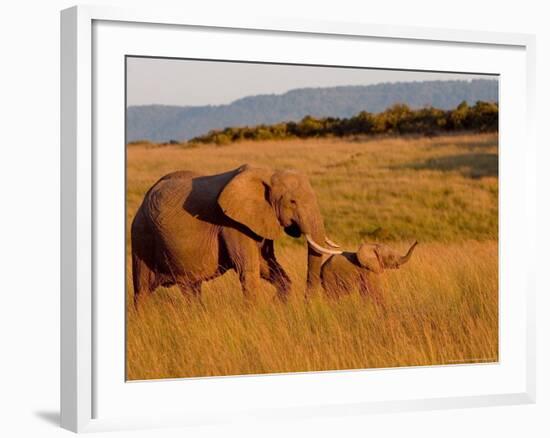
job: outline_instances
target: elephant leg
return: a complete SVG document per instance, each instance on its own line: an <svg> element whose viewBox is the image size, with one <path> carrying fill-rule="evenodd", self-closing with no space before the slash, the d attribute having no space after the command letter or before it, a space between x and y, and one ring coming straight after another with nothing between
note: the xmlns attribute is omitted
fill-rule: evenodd
<svg viewBox="0 0 550 438"><path fill-rule="evenodd" d="M139 311L142 306L145 299L147 299L154 290L156 288L155 275L149 268L144 261L139 258L136 254L132 254L132 273L134 292L134 307Z"/></svg>
<svg viewBox="0 0 550 438"><path fill-rule="evenodd" d="M232 260L232 267L236 272L239 278L243 294L246 300L252 300L260 286L260 271L259 250L256 246L256 254L254 257L254 248L250 248L250 254L247 250L243 252L243 247L237 249L237 248L227 249Z"/></svg>
<svg viewBox="0 0 550 438"><path fill-rule="evenodd" d="M315 250L308 246L308 262L307 285L305 295L306 300L312 296L316 294L322 289L320 275L322 263L323 259L321 255L317 254Z"/></svg>
<svg viewBox="0 0 550 438"><path fill-rule="evenodd" d="M231 228L226 228L222 230L222 234L231 264L237 273L241 284L243 293L246 299L253 298L260 285L260 250L258 242L244 234L239 230Z"/></svg>
<svg viewBox="0 0 550 438"><path fill-rule="evenodd" d="M257 258L254 264L254 261L249 261L252 263L242 266L238 266L236 270L238 274L244 296L246 300L252 300L255 296L260 286L260 270L259 261Z"/></svg>
<svg viewBox="0 0 550 438"><path fill-rule="evenodd" d="M261 269L260 273L262 278L272 284L276 289L278 298L285 302L287 301L291 288L291 280L280 264L276 261L263 261L261 265Z"/></svg>
<svg viewBox="0 0 550 438"><path fill-rule="evenodd" d="M260 270L261 277L274 285L277 290L278 297L283 301L286 301L290 292L291 286L291 279L276 259L274 252L273 241L267 241L267 243L262 246L261 255L262 256Z"/></svg>

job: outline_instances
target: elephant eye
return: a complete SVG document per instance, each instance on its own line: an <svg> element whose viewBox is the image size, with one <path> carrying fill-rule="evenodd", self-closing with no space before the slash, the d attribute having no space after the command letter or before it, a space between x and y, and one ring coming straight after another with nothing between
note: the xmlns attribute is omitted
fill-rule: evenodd
<svg viewBox="0 0 550 438"><path fill-rule="evenodd" d="M296 201L293 199L291 199L290 202L292 205L296 205Z"/></svg>

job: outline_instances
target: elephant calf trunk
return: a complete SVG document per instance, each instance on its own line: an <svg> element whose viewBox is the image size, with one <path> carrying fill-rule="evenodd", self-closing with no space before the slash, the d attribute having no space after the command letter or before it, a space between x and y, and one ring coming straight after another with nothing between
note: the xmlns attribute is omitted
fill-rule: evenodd
<svg viewBox="0 0 550 438"><path fill-rule="evenodd" d="M411 246L406 254L399 259L399 265L403 265L404 263L408 262L414 250L418 243L416 240Z"/></svg>

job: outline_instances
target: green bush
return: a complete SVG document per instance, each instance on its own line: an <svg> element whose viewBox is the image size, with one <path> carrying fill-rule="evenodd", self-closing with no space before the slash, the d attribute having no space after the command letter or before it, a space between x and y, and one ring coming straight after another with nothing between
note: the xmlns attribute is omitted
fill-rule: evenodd
<svg viewBox="0 0 550 438"><path fill-rule="evenodd" d="M285 122L272 125L259 125L255 127L228 127L222 130L214 130L204 135L191 139L189 143L214 143L218 145L223 145L233 142L245 140L259 141L268 140L280 140L296 138L328 137L332 136L339 137L358 135L389 134L417 134L432 135L438 132L463 131L472 131L485 132L498 131L498 103L478 101L471 107L464 100L455 109L447 111L431 107L422 108L414 110L403 104L396 104L382 112L375 114L363 111L349 118L318 118L308 115L299 122Z"/></svg>

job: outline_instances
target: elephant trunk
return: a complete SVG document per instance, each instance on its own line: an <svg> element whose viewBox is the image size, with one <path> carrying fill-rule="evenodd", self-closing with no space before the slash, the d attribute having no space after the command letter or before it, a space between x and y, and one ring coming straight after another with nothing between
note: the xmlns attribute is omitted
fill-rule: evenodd
<svg viewBox="0 0 550 438"><path fill-rule="evenodd" d="M307 285L308 291L313 291L320 288L320 274L323 254L341 254L343 251L328 248L323 245L326 241L328 245L335 247L337 245L329 239L327 239L322 218L320 213L309 216L309 222L307 227L302 228L308 244L308 262Z"/></svg>
<svg viewBox="0 0 550 438"><path fill-rule="evenodd" d="M399 259L399 265L403 265L404 263L408 262L415 248L418 243L416 240L411 246L406 254Z"/></svg>
<svg viewBox="0 0 550 438"><path fill-rule="evenodd" d="M320 289L321 285L320 275L322 262L322 256L318 252L308 245L308 261L307 284L307 289L308 293L312 292L318 289Z"/></svg>

